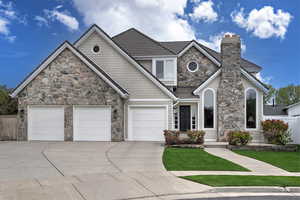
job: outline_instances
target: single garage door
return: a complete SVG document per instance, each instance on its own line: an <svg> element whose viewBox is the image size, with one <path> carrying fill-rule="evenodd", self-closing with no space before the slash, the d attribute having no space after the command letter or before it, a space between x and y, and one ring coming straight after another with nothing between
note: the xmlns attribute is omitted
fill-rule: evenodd
<svg viewBox="0 0 300 200"><path fill-rule="evenodd" d="M29 106L28 111L28 140L34 140L55 141L64 141L64 108L61 106Z"/></svg>
<svg viewBox="0 0 300 200"><path fill-rule="evenodd" d="M163 130L167 129L167 111L166 107L129 107L128 130L128 140L137 141L164 141Z"/></svg>
<svg viewBox="0 0 300 200"><path fill-rule="evenodd" d="M73 110L73 119L74 135L73 137L74 141L110 141L111 139L111 111L110 107L98 106L75 106Z"/></svg>

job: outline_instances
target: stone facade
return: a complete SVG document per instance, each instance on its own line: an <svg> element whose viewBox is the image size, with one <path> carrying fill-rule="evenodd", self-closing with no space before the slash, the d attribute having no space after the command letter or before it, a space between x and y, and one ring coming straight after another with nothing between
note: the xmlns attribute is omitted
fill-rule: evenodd
<svg viewBox="0 0 300 200"><path fill-rule="evenodd" d="M193 87L198 86L212 74L217 68L217 66L210 60L198 50L194 47L192 47L184 53L181 57L179 57L177 62L178 64L177 70L178 86L181 87ZM192 61L196 61L197 62L199 67L198 71L194 72L190 72L187 68L188 63Z"/></svg>
<svg viewBox="0 0 300 200"><path fill-rule="evenodd" d="M241 44L239 36L227 36L222 40L221 47L222 64L221 73L221 77L217 93L217 97L218 129L218 136L220 141L225 140L227 132L233 130L244 130L244 109L245 105L244 100L244 87L242 82L241 65Z"/></svg>
<svg viewBox="0 0 300 200"><path fill-rule="evenodd" d="M73 105L104 105L111 106L111 115L112 117L111 126L112 141L119 141L123 140L124 103L120 95L87 66L76 56L70 51L70 50L66 49L62 53L56 57L40 74L19 93L18 98L19 103L18 126L18 140L27 140L27 107L30 105L63 105L65 112L65 141L73 141Z"/></svg>

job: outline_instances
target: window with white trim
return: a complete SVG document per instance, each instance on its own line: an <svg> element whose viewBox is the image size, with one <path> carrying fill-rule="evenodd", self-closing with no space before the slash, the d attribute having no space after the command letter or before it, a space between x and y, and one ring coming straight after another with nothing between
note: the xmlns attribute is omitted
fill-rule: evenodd
<svg viewBox="0 0 300 200"><path fill-rule="evenodd" d="M176 64L175 59L171 58L173 59L154 59L153 62L153 70L152 68L153 73L158 79L166 81L172 81L176 80Z"/></svg>
<svg viewBox="0 0 300 200"><path fill-rule="evenodd" d="M255 89L251 88L246 90L246 128L249 129L256 129L257 123L257 119L256 115L257 111L257 93Z"/></svg>
<svg viewBox="0 0 300 200"><path fill-rule="evenodd" d="M213 90L209 89L208 89L204 91L203 97L204 111L203 109L204 114L203 118L204 122L204 128L214 128L214 118L215 112L214 114L215 108L215 98Z"/></svg>

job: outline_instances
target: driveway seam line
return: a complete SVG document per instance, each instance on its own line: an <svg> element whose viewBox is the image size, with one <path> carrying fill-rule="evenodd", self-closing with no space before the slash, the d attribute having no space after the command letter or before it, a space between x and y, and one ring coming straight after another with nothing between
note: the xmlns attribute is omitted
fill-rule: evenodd
<svg viewBox="0 0 300 200"><path fill-rule="evenodd" d="M57 171L63 176L65 176L62 171L57 168L59 167L56 167L54 163L51 161L50 160L45 153L45 150L50 146L49 142L47 146L41 153L44 157Z"/></svg>
<svg viewBox="0 0 300 200"><path fill-rule="evenodd" d="M108 160L110 164L114 166L119 172L123 172L122 171L110 158L108 154L110 150L111 150L115 147L118 146L118 143L115 144L108 148L105 152L106 159Z"/></svg>
<svg viewBox="0 0 300 200"><path fill-rule="evenodd" d="M71 186L72 185L76 192L80 195L83 200L87 200L88 199L84 197L84 196L72 182Z"/></svg>

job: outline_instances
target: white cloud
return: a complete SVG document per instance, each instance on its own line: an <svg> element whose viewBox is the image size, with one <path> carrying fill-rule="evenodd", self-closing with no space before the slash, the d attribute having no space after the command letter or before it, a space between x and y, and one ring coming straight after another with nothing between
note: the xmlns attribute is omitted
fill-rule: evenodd
<svg viewBox="0 0 300 200"><path fill-rule="evenodd" d="M188 0L150 0L113 1L109 0L73 0L75 8L81 13L84 18L85 25L90 25L94 23L98 24L102 28L111 35L117 34L129 28L134 27L154 38L158 40L187 40L194 39L195 35L194 31L187 21L186 16L184 16L184 10Z"/></svg>
<svg viewBox="0 0 300 200"><path fill-rule="evenodd" d="M274 78L270 76L266 77L263 77L261 73L260 72L256 74L256 78L262 82L266 84L270 84L270 81Z"/></svg>
<svg viewBox="0 0 300 200"><path fill-rule="evenodd" d="M256 36L260 38L264 39L272 37L277 37L284 38L287 31L287 29L292 18L292 14L285 12L280 9L274 12L274 8L270 6L265 6L259 10L255 9L251 10L247 17L244 13L244 9L242 7L239 11L235 11L231 13L232 20L239 26L246 29L247 31L251 31Z"/></svg>
<svg viewBox="0 0 300 200"><path fill-rule="evenodd" d="M195 8L194 6L193 12L189 15L193 20L197 21L201 21L201 20L205 22L214 22L218 19L218 15L213 8L214 3L210 0L208 1L200 2Z"/></svg>
<svg viewBox="0 0 300 200"><path fill-rule="evenodd" d="M43 17L39 16L35 16L34 19L35 20L37 21L38 26L44 26L42 25L48 26L49 24L47 19Z"/></svg>
<svg viewBox="0 0 300 200"><path fill-rule="evenodd" d="M210 36L208 40L199 39L198 41L202 44L216 51L220 52L221 41L224 36L225 35L227 34L232 35L236 33L228 32L221 32L221 33L214 35ZM242 39L241 44L241 50L243 54L246 50L246 46L243 41Z"/></svg>
<svg viewBox="0 0 300 200"><path fill-rule="evenodd" d="M56 10L62 8L62 6L60 5L55 8L56 9L50 10L45 9L44 12L47 18L51 20L51 21L55 21L56 20L68 27L70 31L78 30L79 26L79 23L76 18L70 15L67 11L63 11L63 12Z"/></svg>
<svg viewBox="0 0 300 200"><path fill-rule="evenodd" d="M0 33L6 35L8 35L10 32L8 27L9 23L9 21L5 19L1 18L0 19Z"/></svg>

